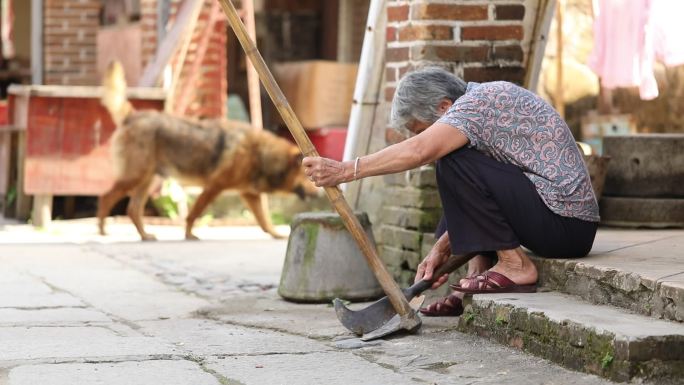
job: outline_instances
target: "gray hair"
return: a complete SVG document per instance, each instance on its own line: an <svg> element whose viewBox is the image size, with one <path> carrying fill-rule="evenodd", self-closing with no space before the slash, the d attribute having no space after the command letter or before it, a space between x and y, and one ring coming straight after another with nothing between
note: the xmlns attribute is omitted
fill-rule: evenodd
<svg viewBox="0 0 684 385"><path fill-rule="evenodd" d="M454 101L466 93L467 84L462 79L440 67L428 66L409 73L404 77L399 82L393 98L390 119L390 125L395 128L404 128L413 121L417 121L429 124L436 122L441 116L437 109L440 102L444 99Z"/></svg>

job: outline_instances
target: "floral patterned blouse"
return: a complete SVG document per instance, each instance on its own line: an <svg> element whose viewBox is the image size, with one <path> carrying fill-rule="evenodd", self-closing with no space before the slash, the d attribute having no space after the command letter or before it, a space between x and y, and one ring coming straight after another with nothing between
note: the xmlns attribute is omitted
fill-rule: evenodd
<svg viewBox="0 0 684 385"><path fill-rule="evenodd" d="M461 131L469 140L469 146L501 162L518 166L532 182L545 204L556 214L593 222L599 222L599 212L589 175L581 154L566 123L550 105L534 93L509 82L498 81L486 83L468 83L467 90L438 121Z"/></svg>

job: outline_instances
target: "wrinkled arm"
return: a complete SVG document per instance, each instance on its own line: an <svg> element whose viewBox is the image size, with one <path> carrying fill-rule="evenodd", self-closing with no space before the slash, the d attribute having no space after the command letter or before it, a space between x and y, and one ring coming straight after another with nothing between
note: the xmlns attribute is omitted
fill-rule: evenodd
<svg viewBox="0 0 684 385"><path fill-rule="evenodd" d="M400 172L415 168L432 162L457 149L462 147L468 143L467 137L458 130L449 125L441 123L435 123L419 134L399 143L395 144L377 152L361 158L357 178ZM353 173L353 162L352 165L352 175Z"/></svg>
<svg viewBox="0 0 684 385"><path fill-rule="evenodd" d="M372 154L361 157L358 161L338 162L334 160L320 157L307 157L303 159L304 172L318 187L326 187L366 177L394 173L409 170L434 161L468 143L467 137L460 131L449 125L441 123L435 123L417 135ZM357 171L355 176L355 165Z"/></svg>

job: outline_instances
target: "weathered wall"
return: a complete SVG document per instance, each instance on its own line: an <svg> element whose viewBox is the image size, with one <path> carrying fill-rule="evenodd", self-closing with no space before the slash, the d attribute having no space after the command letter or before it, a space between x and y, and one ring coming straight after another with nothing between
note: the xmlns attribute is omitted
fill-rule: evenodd
<svg viewBox="0 0 684 385"><path fill-rule="evenodd" d="M99 81L96 72L96 35L99 28L99 15L101 4L100 0L45 0L44 8L44 83L52 85L96 85Z"/></svg>
<svg viewBox="0 0 684 385"><path fill-rule="evenodd" d="M201 73L190 88L192 101L188 103L187 110L178 112L183 115L202 117L222 117L226 115L227 83L227 58L226 53L227 31L227 23L222 15L211 31L204 58L201 63ZM143 67L153 59L160 42L157 35L157 0L142 0L141 5L142 58ZM186 55L185 62L179 81L174 105L177 105L182 97L179 93L191 78L192 64L198 52L199 45L205 32L214 0L205 0ZM180 0L171 0L170 20L171 24L180 5ZM179 63L173 63L175 67Z"/></svg>

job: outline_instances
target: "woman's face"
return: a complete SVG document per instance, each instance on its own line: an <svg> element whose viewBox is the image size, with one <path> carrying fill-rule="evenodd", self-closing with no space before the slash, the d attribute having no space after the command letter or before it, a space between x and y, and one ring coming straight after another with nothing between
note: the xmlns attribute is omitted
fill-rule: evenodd
<svg viewBox="0 0 684 385"><path fill-rule="evenodd" d="M417 134L423 131L431 125L431 124L423 122L416 120L412 120L407 126L408 129L412 132L416 134Z"/></svg>
<svg viewBox="0 0 684 385"><path fill-rule="evenodd" d="M406 126L410 131L417 134L423 131L432 125L432 123L423 122L414 119ZM437 105L437 111L440 116L444 115L449 109L453 104L452 100L444 99Z"/></svg>

